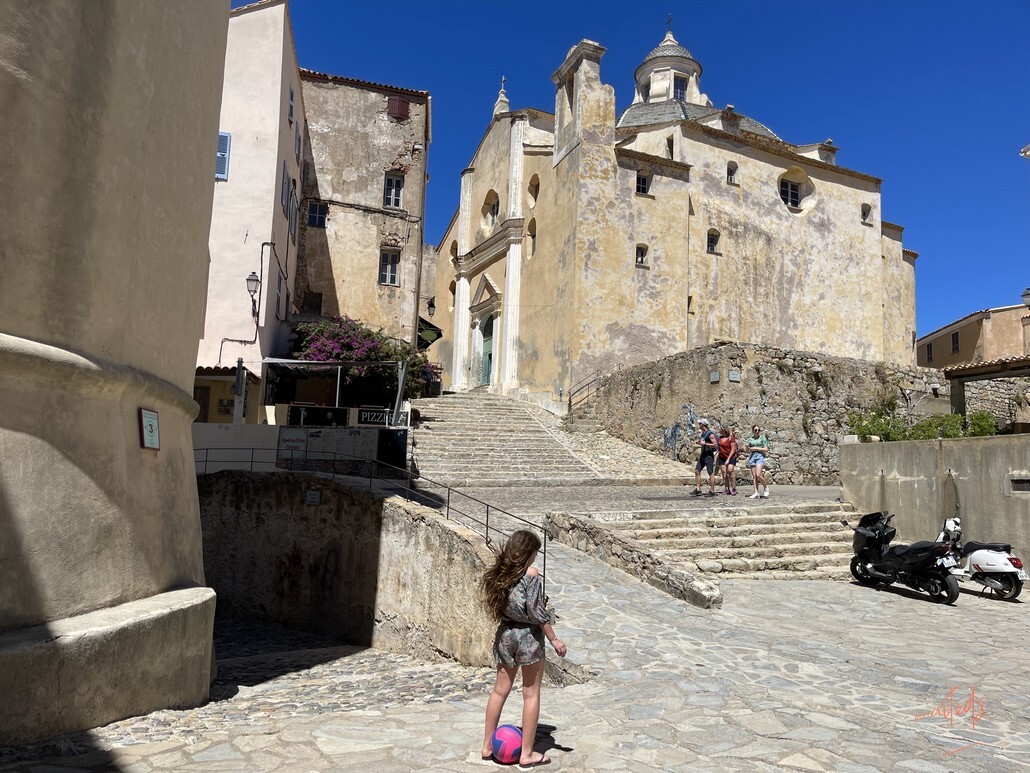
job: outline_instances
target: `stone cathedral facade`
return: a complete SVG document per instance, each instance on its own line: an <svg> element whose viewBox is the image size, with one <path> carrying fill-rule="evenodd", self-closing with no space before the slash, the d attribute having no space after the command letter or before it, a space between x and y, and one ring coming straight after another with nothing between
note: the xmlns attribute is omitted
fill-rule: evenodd
<svg viewBox="0 0 1030 773"><path fill-rule="evenodd" d="M586 39L573 48L554 73L555 112L510 108L503 88L484 136L461 179L459 208L438 246L436 290L437 320L445 335L433 348L444 369L445 389L459 391L482 387L557 409L570 388L584 378L720 341L736 341L906 365L914 363L914 253L902 247L902 228L882 219L879 178L838 165L832 140L795 146L730 105L718 109L700 88L701 64L669 33L636 69L633 104L617 115L614 89L600 80L604 47Z"/></svg>

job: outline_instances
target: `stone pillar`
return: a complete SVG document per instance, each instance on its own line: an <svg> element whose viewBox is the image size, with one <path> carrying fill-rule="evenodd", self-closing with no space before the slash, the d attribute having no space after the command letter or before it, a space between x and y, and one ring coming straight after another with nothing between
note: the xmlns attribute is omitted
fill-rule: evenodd
<svg viewBox="0 0 1030 773"><path fill-rule="evenodd" d="M470 248L471 176L474 169L470 167L461 172L461 178L457 236L457 248L459 256L464 256L469 252Z"/></svg>
<svg viewBox="0 0 1030 773"><path fill-rule="evenodd" d="M453 349L451 388L456 391L467 389L468 385L467 377L468 373L468 352L470 321L469 303L470 299L470 285L468 277L459 273L456 280L454 312ZM463 200L464 198L464 183L463 185Z"/></svg>
<svg viewBox="0 0 1030 773"><path fill-rule="evenodd" d="M1030 357L1030 314L1021 318L1023 350L1023 356Z"/></svg>
<svg viewBox="0 0 1030 773"><path fill-rule="evenodd" d="M523 148L525 128L527 119L525 116L515 116L512 120L510 136L509 167L508 193L509 203L509 218L522 218L523 182Z"/></svg>
<svg viewBox="0 0 1030 773"><path fill-rule="evenodd" d="M521 282L521 272L522 242L521 237L512 240L509 245L505 263L505 287L503 299L500 356L500 388L503 393L518 386L518 365L517 361L519 321L519 305Z"/></svg>

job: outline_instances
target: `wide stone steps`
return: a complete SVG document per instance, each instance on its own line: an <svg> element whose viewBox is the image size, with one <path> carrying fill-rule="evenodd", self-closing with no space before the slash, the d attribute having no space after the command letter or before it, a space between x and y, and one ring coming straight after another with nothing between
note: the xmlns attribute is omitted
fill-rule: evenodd
<svg viewBox="0 0 1030 773"><path fill-rule="evenodd" d="M465 394L413 401L412 406L420 412L419 420L413 432L415 455L422 477L451 486L504 486L531 482L535 485L579 484L597 477L595 472L566 448L521 404L507 398L486 394Z"/></svg>
<svg viewBox="0 0 1030 773"><path fill-rule="evenodd" d="M802 546L807 544L822 545L832 544L837 548L843 544L850 544L850 538L835 531L820 531L800 533L769 533L758 536L713 536L709 534L694 535L680 538L666 538L659 540L642 540L646 545L661 544L660 551L677 550L690 550L700 554L703 550L724 548L733 549L762 549L783 546Z"/></svg>
<svg viewBox="0 0 1030 773"><path fill-rule="evenodd" d="M846 547L840 543L829 540L813 542L792 542L767 545L708 547L689 546L681 548L675 546L663 547L658 553L679 558L686 557L696 562L705 559L762 558L776 558L796 556L815 557L837 554Z"/></svg>
<svg viewBox="0 0 1030 773"><path fill-rule="evenodd" d="M695 525L682 523L662 528L632 529L620 528L612 529L632 538L643 541L654 540L669 540L699 538L766 538L770 536L781 535L821 533L835 533L843 528L835 521L816 521L812 522L787 522L776 524L764 524L723 527L719 526L709 527L703 524ZM850 531L846 533L850 539Z"/></svg>

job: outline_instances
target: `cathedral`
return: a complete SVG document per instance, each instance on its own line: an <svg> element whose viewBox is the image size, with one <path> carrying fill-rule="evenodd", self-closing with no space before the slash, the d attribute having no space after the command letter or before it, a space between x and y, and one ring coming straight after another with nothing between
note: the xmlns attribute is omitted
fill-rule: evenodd
<svg viewBox="0 0 1030 773"><path fill-rule="evenodd" d="M799 145L782 140L771 128L727 105L717 108L701 88L702 65L669 32L636 69L633 104L617 115L614 89L601 81L602 46L586 39L573 47L553 75L555 110L511 109L503 87L484 136L461 177L459 206L438 247L435 295L443 337L432 349L444 368L444 389L461 391L482 387L556 409L577 381L723 340L906 365L914 363L915 316L914 253L902 247L902 228L882 219L879 178L837 165L833 140Z"/></svg>

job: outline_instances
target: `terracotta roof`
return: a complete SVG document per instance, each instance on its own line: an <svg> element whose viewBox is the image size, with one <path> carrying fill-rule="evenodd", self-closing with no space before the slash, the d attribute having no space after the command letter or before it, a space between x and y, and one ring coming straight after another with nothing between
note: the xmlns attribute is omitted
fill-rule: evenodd
<svg viewBox="0 0 1030 773"><path fill-rule="evenodd" d="M972 375L982 376L995 375L1001 377L1009 377L1030 375L1030 356L1000 358L994 360L943 368L942 373L949 379Z"/></svg>
<svg viewBox="0 0 1030 773"><path fill-rule="evenodd" d="M301 77L346 85L352 85L407 94L415 96L428 97L429 91L408 89L407 88L350 78L316 71L304 68L298 68Z"/></svg>

